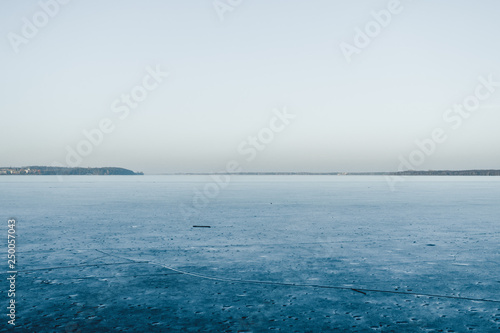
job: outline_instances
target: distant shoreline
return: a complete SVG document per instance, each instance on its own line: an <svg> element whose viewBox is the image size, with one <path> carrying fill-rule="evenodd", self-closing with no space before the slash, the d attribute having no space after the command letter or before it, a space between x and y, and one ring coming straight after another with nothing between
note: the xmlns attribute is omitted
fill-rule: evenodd
<svg viewBox="0 0 500 333"><path fill-rule="evenodd" d="M219 175L264 176L325 176L500 176L500 170L492 169L479 169L475 170L439 170L417 171L411 170L407 171L389 172L248 172L226 173L205 172L191 173L171 173L149 174L150 175L183 175L187 176L192 175ZM77 175L144 175L144 172L135 172L128 169L117 167L83 168L79 167L75 168L61 167L33 166L27 167L12 167L4 168L0 167L0 176L19 175L47 175L51 176L56 175L60 176Z"/></svg>
<svg viewBox="0 0 500 333"><path fill-rule="evenodd" d="M500 176L500 170L490 169L492 170L441 170L419 171L384 172L250 172L228 173L211 173L207 172L197 173L173 173L157 174L160 175L258 175L323 175L346 176Z"/></svg>
<svg viewBox="0 0 500 333"><path fill-rule="evenodd" d="M143 175L142 172L135 173L137 172L123 168L115 167L87 168L75 167L76 168L62 167L34 166L29 166L25 167L16 167L0 168L0 176L23 175L23 176L32 175L105 175Z"/></svg>

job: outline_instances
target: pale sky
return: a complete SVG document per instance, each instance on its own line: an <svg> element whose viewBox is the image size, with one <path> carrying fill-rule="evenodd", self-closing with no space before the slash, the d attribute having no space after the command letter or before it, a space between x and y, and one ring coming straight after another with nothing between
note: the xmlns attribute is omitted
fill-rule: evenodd
<svg viewBox="0 0 500 333"><path fill-rule="evenodd" d="M408 158L418 147L414 141L429 139L436 128L443 129L447 139L436 146L415 169L500 169L500 47L498 43L500 2L493 0L401 1L389 21L377 24L371 12L389 11L391 1L269 0L171 1L167 0L61 1L52 0L30 1L0 1L0 57L2 65L0 110L0 166L67 165L68 148L74 150L86 140L83 131L97 129L102 119L110 119L113 127L75 165L87 167L118 166L148 173L223 171L229 160L239 161L243 171L396 171L401 157ZM259 150L252 148L248 136L257 136L274 121L275 111L284 109L295 117ZM448 109L474 95L478 88L484 97L477 109L458 122L456 112L443 119ZM378 26L368 46L358 47L348 62L341 49L341 42L356 47L354 40L358 30ZM119 99L135 90L148 93L126 117L112 108L127 105ZM147 74L157 68L170 74L155 81ZM256 150L253 159L237 150L242 147ZM479 76L499 84L482 88ZM150 91L140 88L145 78Z"/></svg>

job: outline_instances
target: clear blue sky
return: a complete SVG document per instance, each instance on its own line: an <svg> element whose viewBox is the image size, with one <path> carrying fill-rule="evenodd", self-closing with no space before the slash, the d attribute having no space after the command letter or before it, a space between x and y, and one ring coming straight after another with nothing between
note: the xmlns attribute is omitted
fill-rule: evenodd
<svg viewBox="0 0 500 333"><path fill-rule="evenodd" d="M75 0L60 6L58 11L27 43L19 44L17 54L12 46L12 33L23 37L23 17L30 21L42 10L38 1L0 2L1 115L0 130L0 166L50 165L57 161L64 165L68 146L74 148L85 138L81 131L97 128L101 119L110 118L116 127L78 164L82 166L120 166L148 173L222 171L229 160L239 160L245 171L388 171L398 169L400 155L406 157L417 147L414 141L428 138L437 126L445 129L448 139L416 169L500 168L500 87L455 131L443 118L444 111L475 92L479 76L492 76L500 83L500 46L498 42L500 2L492 0L476 1L401 1L401 10L348 64L339 46L343 42L353 44L357 26L362 29L373 19L371 12L387 9L389 1L277 0L244 0L220 19L212 1L124 0L117 1ZM143 81L148 66L154 68L158 65L170 75L122 120L112 111L111 103ZM285 107L297 117L249 162L236 150L240 144L269 125L274 109Z"/></svg>

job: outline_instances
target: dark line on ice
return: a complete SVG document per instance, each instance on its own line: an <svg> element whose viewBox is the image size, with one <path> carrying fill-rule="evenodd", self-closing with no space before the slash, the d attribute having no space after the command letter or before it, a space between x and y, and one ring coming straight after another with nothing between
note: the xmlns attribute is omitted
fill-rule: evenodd
<svg viewBox="0 0 500 333"><path fill-rule="evenodd" d="M500 303L500 300L494 300L465 297L444 295L409 292L380 290L374 289L357 288L334 286L311 284L306 284L288 283L265 281L236 279L228 278L220 278L207 276L199 274L182 271L165 265L150 262L150 264L159 265L170 270L195 277L219 281L230 282L273 285L289 286L300 287L310 287L328 289L349 290L361 293L366 295L366 292L388 293L430 297L454 299L477 301L497 303Z"/></svg>
<svg viewBox="0 0 500 333"><path fill-rule="evenodd" d="M303 287L307 287L342 290L348 290L358 292L366 295L366 292L387 293L429 297L453 299L487 302L496 303L500 303L500 300L494 300L475 298L455 296L410 292L381 290L373 289L357 288L334 286L311 284L304 284L290 283L266 281L225 278L213 277L200 274L183 271L163 264L147 261L146 263L162 267L181 274L195 277L205 279L224 282L246 283L251 284L276 285L282 286ZM136 260L112 255L121 259ZM144 261L139 262L144 264ZM105 254L105 252L99 251Z"/></svg>
<svg viewBox="0 0 500 333"><path fill-rule="evenodd" d="M357 289L351 288L351 290L352 290L359 293L366 295L368 295L366 293Z"/></svg>

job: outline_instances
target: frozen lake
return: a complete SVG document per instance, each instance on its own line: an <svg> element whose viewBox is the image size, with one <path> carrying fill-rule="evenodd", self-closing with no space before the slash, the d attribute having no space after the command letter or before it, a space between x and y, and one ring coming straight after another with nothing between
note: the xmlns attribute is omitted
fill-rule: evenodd
<svg viewBox="0 0 500 333"><path fill-rule="evenodd" d="M233 176L225 188L217 190L216 183L210 176L73 176L60 179L54 176L0 176L0 209L6 228L8 217L17 218L18 273L16 329L30 331L86 332L90 331L257 332L276 330L287 332L371 331L388 332L498 332L500 328L500 177L407 177L392 191L383 176ZM7 252L6 237L2 237L2 250ZM8 326L4 315L0 331Z"/></svg>

